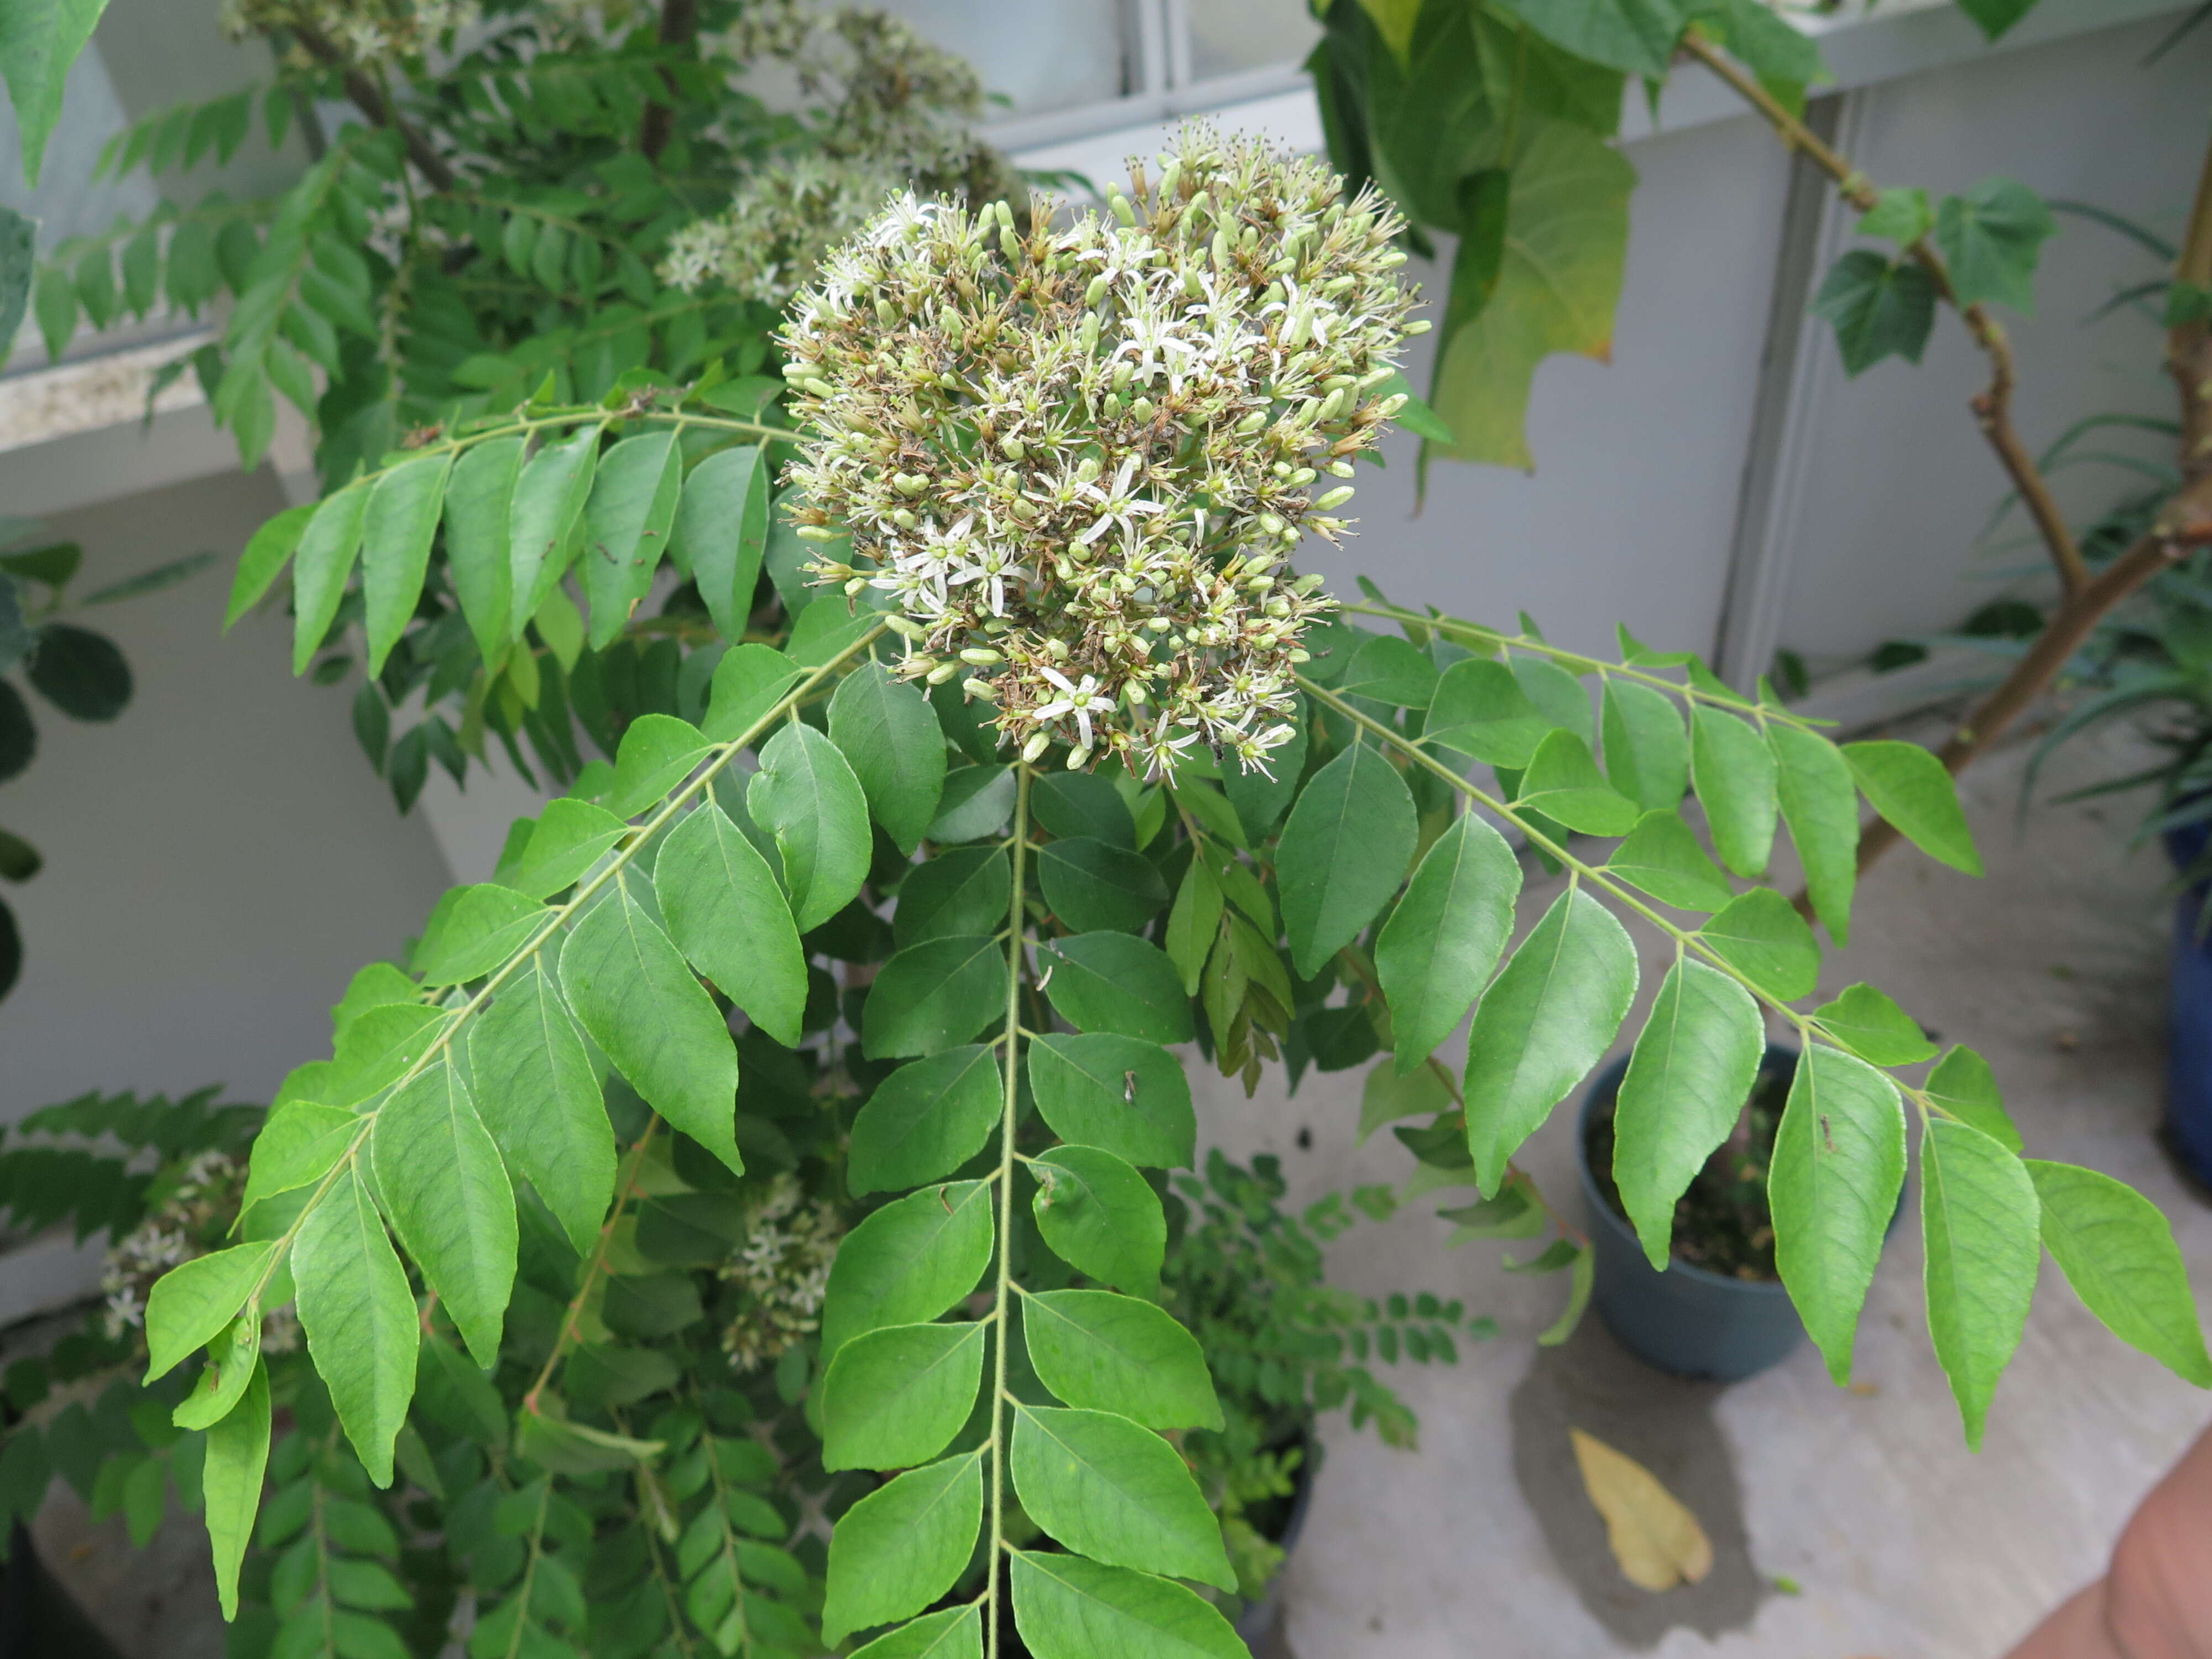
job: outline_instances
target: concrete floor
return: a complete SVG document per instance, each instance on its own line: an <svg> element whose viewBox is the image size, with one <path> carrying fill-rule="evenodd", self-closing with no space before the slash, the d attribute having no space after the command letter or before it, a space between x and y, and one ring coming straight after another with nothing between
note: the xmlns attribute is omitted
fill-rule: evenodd
<svg viewBox="0 0 2212 1659"><path fill-rule="evenodd" d="M1835 1390L1808 1344L1778 1369L1730 1388L1678 1382L1643 1369L1591 1319L1564 1350L1536 1350L1531 1339L1556 1316L1564 1281L1502 1274L1493 1243L1441 1253L1432 1200L1345 1236L1334 1249L1338 1280L1365 1292L1430 1288L1497 1316L1500 1337L1463 1351L1456 1369L1401 1366L1391 1375L1423 1422L1419 1451L1395 1453L1337 1420L1306 1535L1291 1565L1289 1644L1304 1659L1458 1659L1481 1654L1569 1659L1632 1651L1802 1659L1990 1659L2075 1586L2094 1576L2132 1504L2212 1416L2212 1401L2101 1332L2047 1261L2024 1344L1997 1396L1981 1454L1964 1449L1956 1411L1925 1339L1917 1200L1887 1250L1861 1327L1856 1392ZM1974 882L1904 849L1879 867L1862 890L1852 949L1832 961L1822 994L1869 978L1947 1039L1971 1042L1993 1062L2031 1154L2093 1164L2148 1193L2172 1217L2201 1293L2212 1290L2212 1213L2181 1188L2151 1139L2160 1099L2167 907L2156 854L2124 854L2125 814L2075 807L2039 810L2016 836L2017 752L1987 761L1966 791L1990 873ZM1255 1101L1194 1064L1202 1121L1232 1152L1276 1152L1302 1198L1337 1185L1404 1179L1407 1156L1386 1133L1353 1146L1361 1071L1311 1079L1293 1099L1265 1089ZM1703 1586L1650 1595L1619 1576L1573 1469L1571 1424L1644 1461L1699 1514L1717 1547L1717 1566ZM1577 1204L1565 1108L1532 1142L1525 1161L1549 1194ZM2082 755L2073 781L2111 775L2122 757Z"/></svg>

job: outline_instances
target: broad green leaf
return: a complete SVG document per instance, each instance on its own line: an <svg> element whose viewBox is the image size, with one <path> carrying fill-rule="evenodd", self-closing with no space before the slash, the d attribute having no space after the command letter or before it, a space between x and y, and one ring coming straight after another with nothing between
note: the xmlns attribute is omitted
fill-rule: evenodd
<svg viewBox="0 0 2212 1659"><path fill-rule="evenodd" d="M1919 1025L1889 997L1871 984L1861 982L1850 987L1814 1013L1834 1041L1879 1067L1906 1066L1932 1058L1937 1050Z"/></svg>
<svg viewBox="0 0 2212 1659"><path fill-rule="evenodd" d="M1424 739L1491 765L1524 769L1554 723L1536 706L1506 664L1483 658L1468 658L1452 665L1438 682L1424 726Z"/></svg>
<svg viewBox="0 0 2212 1659"><path fill-rule="evenodd" d="M538 900L495 884L483 884L460 890L450 907L441 905L416 952L415 965L424 986L439 987L461 983L493 972L544 927L554 914Z"/></svg>
<svg viewBox="0 0 2212 1659"><path fill-rule="evenodd" d="M1721 862L1739 877L1755 878L1765 869L1769 859L1778 812L1778 764L1755 727L1734 714L1700 703L1693 710L1692 726L1692 774L1697 794L1705 813L1709 831Z"/></svg>
<svg viewBox="0 0 2212 1659"><path fill-rule="evenodd" d="M770 490L767 460L760 447L746 446L718 452L699 462L684 479L672 528L670 552L678 566L690 572L719 633L726 640L738 641L744 633L760 573L767 533Z"/></svg>
<svg viewBox="0 0 2212 1659"><path fill-rule="evenodd" d="M1427 708L1438 681L1437 667L1428 656L1407 641L1392 635L1369 635L1357 648L1334 689L1340 695L1358 696L1406 708Z"/></svg>
<svg viewBox="0 0 2212 1659"><path fill-rule="evenodd" d="M264 1198L319 1182L364 1129L364 1121L350 1110L295 1099L272 1110L253 1144L246 1187L239 1204L241 1213Z"/></svg>
<svg viewBox="0 0 2212 1659"><path fill-rule="evenodd" d="M973 1603L931 1613L906 1624L855 1650L852 1659L984 1659L980 1607Z"/></svg>
<svg viewBox="0 0 2212 1659"><path fill-rule="evenodd" d="M1133 1164L1162 1168L1188 1168L1194 1163L1196 1125L1188 1081L1176 1057L1156 1043L1103 1033L1041 1034L1029 1042L1027 1073L1038 1110L1048 1127L1063 1140L1103 1149Z"/></svg>
<svg viewBox="0 0 2212 1659"><path fill-rule="evenodd" d="M1090 836L1054 840L1038 854L1038 876L1044 898L1057 919L1073 931L1141 931L1168 902L1169 894L1156 866L1142 854Z"/></svg>
<svg viewBox="0 0 2212 1659"><path fill-rule="evenodd" d="M862 1017L863 1053L872 1060L930 1055L966 1042L990 1021L1005 1019L1007 1006L1007 953L1006 945L989 937L964 935L930 939L898 951L886 962L870 987Z"/></svg>
<svg viewBox="0 0 2212 1659"><path fill-rule="evenodd" d="M822 1316L821 1352L826 1365L848 1340L872 1330L933 1321L974 1289L991 1260L994 1235L991 1187L979 1181L936 1185L878 1209L845 1237L832 1263Z"/></svg>
<svg viewBox="0 0 2212 1659"><path fill-rule="evenodd" d="M1156 945L1124 933L1103 931L1046 941L1037 947L1037 958L1045 975L1044 989L1054 1008L1081 1031L1114 1033L1155 1043L1171 1044L1193 1040L1194 1028L1190 1005L1174 966Z"/></svg>
<svg viewBox="0 0 2212 1659"><path fill-rule="evenodd" d="M599 450L599 428L592 424L566 440L545 444L525 462L514 490L510 524L510 629L516 638L554 589L567 568L572 538L592 489Z"/></svg>
<svg viewBox="0 0 2212 1659"><path fill-rule="evenodd" d="M1396 1067L1401 1074L1420 1067L1467 1013L1497 963L1510 933L1522 878L1517 861L1499 835L1470 812L1459 817L1426 854L1375 945L1374 961L1395 1030Z"/></svg>
<svg viewBox="0 0 2212 1659"><path fill-rule="evenodd" d="M2212 1359L2208 1358L2184 1261L2166 1218L2148 1199L2100 1172L2055 1162L2026 1160L2040 1206L2042 1241L2084 1304L2113 1334L2165 1364L2185 1380L2201 1388L2212 1388Z"/></svg>
<svg viewBox="0 0 2212 1659"><path fill-rule="evenodd" d="M948 772L938 815L927 832L929 840L945 844L973 842L1003 830L1012 811L1017 794L1016 779L1011 769L1002 765L975 765Z"/></svg>
<svg viewBox="0 0 2212 1659"><path fill-rule="evenodd" d="M1830 270L1811 305L1812 313L1832 324L1847 376L1856 376L1893 354L1918 364L1933 327L1937 295L1933 279L1919 264L1902 258L1893 261L1876 251L1862 248L1846 252Z"/></svg>
<svg viewBox="0 0 2212 1659"><path fill-rule="evenodd" d="M323 500L300 535L294 557L295 629L293 665L295 675L305 673L336 617L360 549L372 488L357 483Z"/></svg>
<svg viewBox="0 0 2212 1659"><path fill-rule="evenodd" d="M859 892L870 863L871 844L866 798L853 770L831 739L796 720L785 726L760 750L760 769L748 786L746 805L753 819L773 836L780 852L799 933L808 933L844 908Z"/></svg>
<svg viewBox="0 0 2212 1659"><path fill-rule="evenodd" d="M1885 1074L1839 1050L1815 1044L1801 1055L1777 1137L1767 1182L1778 1273L1838 1386L1849 1381L1856 1326L1898 1199L1905 1168L1905 1118L1894 1086Z"/></svg>
<svg viewBox="0 0 2212 1659"><path fill-rule="evenodd" d="M1163 940L1167 952L1179 974L1186 995L1197 996L1206 961L1215 945L1224 903L1222 886L1204 857L1193 856L1177 890Z"/></svg>
<svg viewBox="0 0 2212 1659"><path fill-rule="evenodd" d="M876 1330L854 1338L839 1348L823 1380L823 1467L831 1470L905 1468L917 1466L940 1454L966 1422L975 1402L982 1367L988 1323L974 1322L902 1325Z"/></svg>
<svg viewBox="0 0 2212 1659"><path fill-rule="evenodd" d="M357 970L340 1001L332 1007L332 1041L335 1044L360 1014L373 1007L416 1000L419 988L414 980L392 963L372 963Z"/></svg>
<svg viewBox="0 0 2212 1659"><path fill-rule="evenodd" d="M241 1401L260 1360L261 1320L258 1301L250 1300L231 1323L209 1345L206 1358L191 1395L171 1413L174 1426L189 1431L204 1431L220 1422Z"/></svg>
<svg viewBox="0 0 2212 1659"><path fill-rule="evenodd" d="M732 647L717 663L710 689L708 715L702 724L702 734L712 743L730 743L757 730L792 685L803 677L803 671L782 653L763 643L744 643Z"/></svg>
<svg viewBox="0 0 2212 1659"><path fill-rule="evenodd" d="M260 1284L278 1248L272 1242L239 1245L193 1258L165 1273L148 1294L144 1321L149 1358L144 1381L149 1384L222 1332Z"/></svg>
<svg viewBox="0 0 2212 1659"><path fill-rule="evenodd" d="M1901 741L1882 740L1848 744L1841 750L1858 786L1876 811L1929 855L1972 876L1982 876L1984 869L1958 798L1954 781L1935 753L1917 744Z"/></svg>
<svg viewBox="0 0 2212 1659"><path fill-rule="evenodd" d="M200 1483L222 1612L226 1620L234 1620L238 1611L238 1578L262 1496L270 1443L271 1413L267 1378L257 1352L245 1395L237 1407L209 1429Z"/></svg>
<svg viewBox="0 0 2212 1659"><path fill-rule="evenodd" d="M788 905L765 859L714 802L707 799L681 820L661 844L653 869L654 890L669 933L690 963L780 1043L795 1047L799 1041L807 986L805 956Z"/></svg>
<svg viewBox="0 0 2212 1659"><path fill-rule="evenodd" d="M491 440L467 449L455 463L445 494L446 548L454 592L485 663L495 667L503 660L510 641L513 569L510 541L513 500L521 466L526 441L519 436Z"/></svg>
<svg viewBox="0 0 2212 1659"><path fill-rule="evenodd" d="M895 680L881 665L869 660L843 679L832 699L830 714L830 736L850 765L877 822L903 854L912 854L937 815L946 770L945 743L939 719L926 696L914 685Z"/></svg>
<svg viewBox="0 0 2212 1659"><path fill-rule="evenodd" d="M1780 1001L1790 1001L1811 994L1817 984L1820 959L1819 946L1808 927L1788 901L1772 889L1759 886L1740 895L1705 924L1695 936L1759 989Z"/></svg>
<svg viewBox="0 0 2212 1659"><path fill-rule="evenodd" d="M1518 684L1551 726L1567 730L1581 739L1585 748L1594 749L1598 740L1597 723L1587 688L1573 672L1546 657L1517 654L1511 659L1511 671ZM1524 630L1533 635L1534 625L1523 616Z"/></svg>
<svg viewBox="0 0 2212 1659"><path fill-rule="evenodd" d="M540 959L525 968L472 1022L467 1048L474 1093L479 1113L512 1169L529 1181L580 1253L589 1251L612 1198L617 1155L594 1068L554 981L550 965Z"/></svg>
<svg viewBox="0 0 2212 1659"><path fill-rule="evenodd" d="M1670 0L1513 0L1499 8L1576 57L1656 81L1665 80L1686 21L1683 9Z"/></svg>
<svg viewBox="0 0 2212 1659"><path fill-rule="evenodd" d="M319 504L309 502L279 513L256 530L242 552L228 601L223 626L226 632L262 599L294 553Z"/></svg>
<svg viewBox="0 0 2212 1659"><path fill-rule="evenodd" d="M1145 1178L1123 1160L1093 1146L1060 1146L1038 1155L1029 1166L1038 1186L1031 1204L1041 1236L1055 1255L1090 1278L1150 1298L1158 1298L1167 1228L1160 1200Z"/></svg>
<svg viewBox="0 0 2212 1659"><path fill-rule="evenodd" d="M1664 1270L1669 1257L1675 1205L1695 1176L1733 1128L1754 1084L1765 1046L1763 1022L1754 1000L1728 975L1689 958L1680 958L1662 982L1619 1091L1615 1110L1613 1175L1625 1208L1653 1267Z"/></svg>
<svg viewBox="0 0 2212 1659"><path fill-rule="evenodd" d="M1609 678L1605 684L1601 714L1606 770L1613 788L1650 811L1672 811L1679 805L1688 785L1689 744L1681 714L1674 699L1651 687L1632 681Z"/></svg>
<svg viewBox="0 0 2212 1659"><path fill-rule="evenodd" d="M1976 1051L1954 1045L1930 1072L1923 1087L1930 1102L2016 1153L2022 1149L2022 1139L2002 1103L2002 1094L1989 1062Z"/></svg>
<svg viewBox="0 0 2212 1659"><path fill-rule="evenodd" d="M1925 1256L1925 1290L1931 1341L1960 1405L1968 1449L1979 1450L1985 1419L1999 1379L2021 1340L2039 1266L2038 1201L2034 1182L2017 1155L1973 1128L1931 1116L1925 1123L1921 1152L1922 1214Z"/></svg>
<svg viewBox="0 0 2212 1659"><path fill-rule="evenodd" d="M1067 1548L1108 1565L1193 1578L1229 1590L1237 1584L1223 1550L1220 1528L1183 1461L1166 1441L1125 1417L1100 1411L1030 1407L1016 1405L1010 1464L1013 1485L1025 1513Z"/></svg>
<svg viewBox="0 0 2212 1659"><path fill-rule="evenodd" d="M1539 744L1521 779L1513 803L1516 810L1538 811L1575 831L1603 836L1626 836L1640 816L1636 803L1614 790L1605 780L1583 740L1570 732L1554 729Z"/></svg>
<svg viewBox="0 0 2212 1659"><path fill-rule="evenodd" d="M1862 235L1895 241L1902 247L1933 230L1936 219L1925 190L1919 187L1891 187L1879 191L1875 206L1864 213L1855 228Z"/></svg>
<svg viewBox="0 0 2212 1659"><path fill-rule="evenodd" d="M1249 1659L1244 1644L1220 1612L1191 1590L1162 1577L1109 1566L1077 1555L1015 1551L1011 1555L1011 1582L1016 1623L1024 1644L1037 1659L1092 1659L1109 1653L1117 1659Z"/></svg>
<svg viewBox="0 0 2212 1659"><path fill-rule="evenodd" d="M368 1192L355 1171L348 1170L305 1216L293 1249L291 1267L297 1288L297 1312L315 1369L322 1376L349 1439L372 1480L380 1487L391 1485L393 1440L404 1421L414 1386L419 1333L416 1306L403 1268Z"/></svg>
<svg viewBox="0 0 2212 1659"><path fill-rule="evenodd" d="M381 475L369 495L363 529L362 564L368 675L375 677L413 616L421 595L431 549L443 506L451 457L447 451L408 459Z"/></svg>
<svg viewBox="0 0 2212 1659"><path fill-rule="evenodd" d="M1464 1094L1468 1139L1478 1183L1486 1197L1498 1190L1510 1157L1609 1047L1635 995L1638 975L1635 950L1624 929L1606 908L1577 889L1570 889L1550 907L1478 1003L1471 1030Z"/></svg>
<svg viewBox="0 0 2212 1659"><path fill-rule="evenodd" d="M1133 815L1120 793L1106 778L1091 772L1055 772L1036 778L1031 791L1031 815L1036 823L1056 837L1092 836L1135 851L1137 847Z"/></svg>
<svg viewBox="0 0 2212 1659"><path fill-rule="evenodd" d="M1276 858L1277 884L1293 962L1301 977L1312 978L1329 958L1359 935L1402 882L1418 841L1417 813L1404 781L1379 750L1361 743L1343 751L1313 776L1300 793L1282 832Z"/></svg>
<svg viewBox="0 0 2212 1659"><path fill-rule="evenodd" d="M526 842L518 866L501 876L501 884L532 898L544 899L580 880L629 831L629 826L605 809L585 800L561 798L548 804Z"/></svg>
<svg viewBox="0 0 2212 1659"><path fill-rule="evenodd" d="M879 1085L853 1121L848 1164L848 1182L854 1194L904 1190L951 1173L981 1150L1003 1115L1005 1090L993 1047L972 1044L904 1065Z"/></svg>
<svg viewBox="0 0 2212 1659"><path fill-rule="evenodd" d="M105 9L107 0L13 0L0 10L0 66L15 114L25 185L35 189L40 179L45 150L62 112L64 87L70 69L88 43Z"/></svg>
<svg viewBox="0 0 2212 1659"><path fill-rule="evenodd" d="M606 810L617 817L629 818L656 807L706 757L710 748L703 735L689 723L667 714L648 713L635 718L623 732L616 757L614 783L605 797Z"/></svg>
<svg viewBox="0 0 2212 1659"><path fill-rule="evenodd" d="M580 559L583 584L590 611L590 644L602 650L620 636L635 607L645 598L668 542L683 480L677 429L668 427L623 438L600 457L584 510L584 546Z"/></svg>
<svg viewBox="0 0 2212 1659"><path fill-rule="evenodd" d="M452 1317L477 1364L488 1368L497 1363L504 1316L516 1270L518 1232L515 1203L498 1147L481 1121L461 1072L447 1058L422 1072L392 1097L379 1111L370 1147L379 1193L401 1240Z"/></svg>
<svg viewBox="0 0 2212 1659"><path fill-rule="evenodd" d="M1103 1291L1075 1289L1034 1293L1023 1297L1022 1319L1028 1351L1039 1378L1053 1394L1072 1407L1116 1412L1152 1430L1220 1429L1224 1420L1207 1366L1196 1339L1168 1313L1146 1301Z"/></svg>
<svg viewBox="0 0 2212 1659"><path fill-rule="evenodd" d="M1011 865L1006 851L1000 848L963 847L947 849L910 872L900 884L893 921L894 938L901 948L937 938L989 933L1007 924L1011 898Z"/></svg>
<svg viewBox="0 0 2212 1659"><path fill-rule="evenodd" d="M1850 915L1856 878L1856 854L1860 828L1856 794L1849 766L1835 745L1817 734L1778 721L1768 727L1768 740L1777 759L1778 802L1798 854L1814 911L1838 946L1848 944Z"/></svg>
<svg viewBox="0 0 2212 1659"><path fill-rule="evenodd" d="M560 976L569 1005L583 1027L647 1103L672 1125L708 1148L735 1173L744 1170L732 1133L738 1061L725 1020L672 943L620 884L573 927L561 955Z"/></svg>
<svg viewBox="0 0 2212 1659"><path fill-rule="evenodd" d="M1615 876L1665 903L1687 910L1711 912L1724 908L1735 896L1727 879L1698 842L1694 835L1674 811L1654 811L1645 813L1604 866L1607 874Z"/></svg>
<svg viewBox="0 0 2212 1659"><path fill-rule="evenodd" d="M831 1536L822 1623L823 1641L839 1644L853 1632L919 1613L951 1588L974 1554L983 1508L982 1453L970 1452L907 1474L862 1498L839 1518Z"/></svg>
<svg viewBox="0 0 2212 1659"><path fill-rule="evenodd" d="M2033 312L2033 280L2042 243L2057 227L2050 209L2035 191L2014 179L1995 175L1977 183L1962 196L1946 196L1937 206L1933 238L1948 268L1953 286L1961 306L1989 301L2005 305L2026 316Z"/></svg>

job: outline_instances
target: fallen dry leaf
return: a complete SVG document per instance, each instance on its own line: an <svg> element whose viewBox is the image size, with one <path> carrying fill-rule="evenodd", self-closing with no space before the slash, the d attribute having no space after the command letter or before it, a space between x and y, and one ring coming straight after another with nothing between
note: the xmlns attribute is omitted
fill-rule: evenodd
<svg viewBox="0 0 2212 1659"><path fill-rule="evenodd" d="M1656 1592L1703 1581L1713 1563L1711 1546L1695 1516L1641 1464L1578 1429L1570 1429L1573 1448L1587 1492L1607 1524L1608 1544L1624 1575L1639 1588Z"/></svg>

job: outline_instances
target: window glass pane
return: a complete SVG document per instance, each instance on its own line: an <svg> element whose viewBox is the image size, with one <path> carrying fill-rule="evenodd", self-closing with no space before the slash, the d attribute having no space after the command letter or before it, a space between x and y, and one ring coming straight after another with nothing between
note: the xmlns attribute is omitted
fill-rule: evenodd
<svg viewBox="0 0 2212 1659"><path fill-rule="evenodd" d="M1061 0L1014 5L1005 0L878 0L884 9L902 18L931 40L966 58L975 68L988 93L1012 100L994 112L1002 114L1036 114L1109 100L1133 89L1133 70L1119 0Z"/></svg>
<svg viewBox="0 0 2212 1659"><path fill-rule="evenodd" d="M1192 38L1192 70L1196 80L1257 69L1294 64L1303 60L1321 33L1304 0L1189 0Z"/></svg>

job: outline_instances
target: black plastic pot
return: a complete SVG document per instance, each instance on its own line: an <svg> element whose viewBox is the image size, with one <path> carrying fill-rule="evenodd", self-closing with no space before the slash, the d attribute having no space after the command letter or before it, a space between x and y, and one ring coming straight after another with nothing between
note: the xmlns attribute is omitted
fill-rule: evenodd
<svg viewBox="0 0 2212 1659"><path fill-rule="evenodd" d="M1732 1382L1753 1375L1782 1361L1805 1336L1802 1322L1781 1283L1726 1278L1677 1258L1663 1271L1652 1269L1632 1229L1607 1203L1595 1180L1586 1149L1592 1117L1612 1104L1629 1063L1625 1056L1601 1072L1584 1095L1575 1147L1595 1255L1592 1303L1610 1333L1630 1352L1660 1370L1693 1379ZM1795 1048L1770 1044L1761 1071L1791 1071L1798 1056Z"/></svg>

